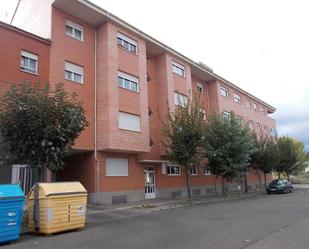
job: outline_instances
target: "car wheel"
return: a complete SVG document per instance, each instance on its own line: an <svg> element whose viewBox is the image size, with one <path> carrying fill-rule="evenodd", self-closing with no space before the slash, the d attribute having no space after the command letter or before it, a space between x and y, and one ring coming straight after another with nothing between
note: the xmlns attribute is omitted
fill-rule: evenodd
<svg viewBox="0 0 309 249"><path fill-rule="evenodd" d="M290 188L290 193L293 193L294 192L293 188L294 187Z"/></svg>
<svg viewBox="0 0 309 249"><path fill-rule="evenodd" d="M284 194L288 193L288 192L286 188L284 188L283 192Z"/></svg>
<svg viewBox="0 0 309 249"><path fill-rule="evenodd" d="M272 193L269 191L267 191L268 196L270 194Z"/></svg>

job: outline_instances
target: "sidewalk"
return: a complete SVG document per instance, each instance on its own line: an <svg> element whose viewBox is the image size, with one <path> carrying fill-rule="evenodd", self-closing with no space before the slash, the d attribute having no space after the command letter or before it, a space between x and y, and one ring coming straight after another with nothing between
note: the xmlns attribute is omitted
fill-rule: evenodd
<svg viewBox="0 0 309 249"><path fill-rule="evenodd" d="M251 192L249 193L234 193L224 197L223 196L199 197L193 197L189 203L188 198L174 199L154 199L141 201L139 202L122 204L110 205L97 206L93 205L87 205L87 225L92 225L99 224L107 222L111 220L120 219L127 217L136 216L167 210L185 207L194 207L202 205L213 205L219 203L252 198L261 196L264 193L260 192Z"/></svg>

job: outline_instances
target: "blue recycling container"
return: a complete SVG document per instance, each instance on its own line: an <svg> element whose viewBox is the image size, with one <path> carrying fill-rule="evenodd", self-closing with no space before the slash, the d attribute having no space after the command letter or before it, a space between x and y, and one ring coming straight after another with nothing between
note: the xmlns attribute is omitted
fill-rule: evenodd
<svg viewBox="0 0 309 249"><path fill-rule="evenodd" d="M22 219L24 199L24 194L19 185L14 184L8 185L0 185L0 244L9 242L14 241L19 239Z"/></svg>

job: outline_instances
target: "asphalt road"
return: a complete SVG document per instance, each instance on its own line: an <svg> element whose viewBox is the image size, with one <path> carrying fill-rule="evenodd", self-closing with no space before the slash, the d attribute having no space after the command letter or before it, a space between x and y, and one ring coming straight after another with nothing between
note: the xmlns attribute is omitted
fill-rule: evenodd
<svg viewBox="0 0 309 249"><path fill-rule="evenodd" d="M96 214L92 223L83 231L66 233L52 236L53 237L22 236L19 242L11 245L4 246L0 248L45 249L97 249L101 248L108 249L237 249L241 248L252 249L309 249L309 190L297 190L294 194L264 196L246 200L228 202L196 207L188 207L151 213L141 210L129 210L121 212Z"/></svg>

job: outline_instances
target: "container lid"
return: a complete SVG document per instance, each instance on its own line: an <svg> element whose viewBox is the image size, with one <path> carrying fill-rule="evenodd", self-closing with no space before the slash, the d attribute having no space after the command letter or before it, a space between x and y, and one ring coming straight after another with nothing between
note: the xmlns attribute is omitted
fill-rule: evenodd
<svg viewBox="0 0 309 249"><path fill-rule="evenodd" d="M6 199L17 198L24 197L24 194L21 188L18 184L0 184L0 199Z"/></svg>
<svg viewBox="0 0 309 249"><path fill-rule="evenodd" d="M55 183L39 183L39 198L42 198L52 196L67 195L82 194L86 194L87 192L86 190L80 182L57 182ZM33 186L28 196L28 198L34 198L34 192L35 186Z"/></svg>

